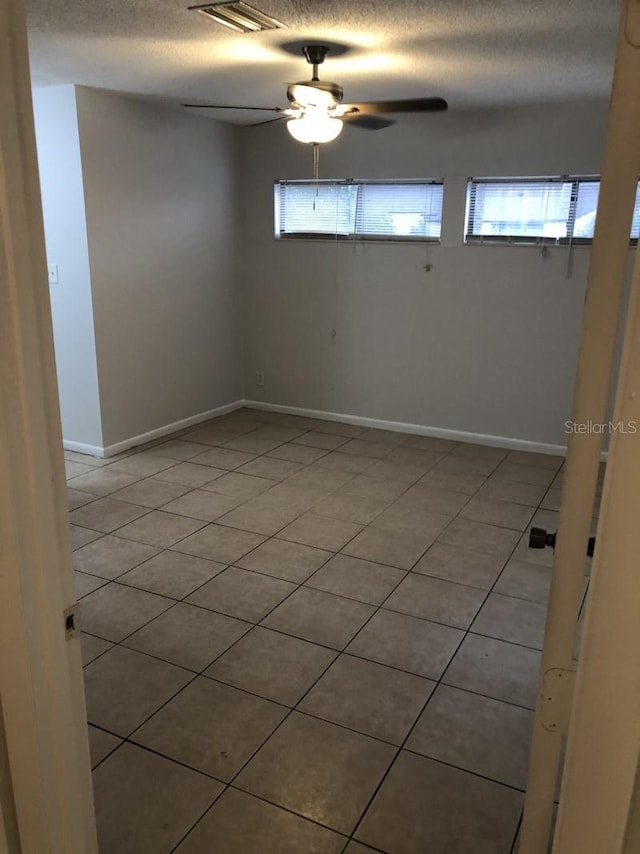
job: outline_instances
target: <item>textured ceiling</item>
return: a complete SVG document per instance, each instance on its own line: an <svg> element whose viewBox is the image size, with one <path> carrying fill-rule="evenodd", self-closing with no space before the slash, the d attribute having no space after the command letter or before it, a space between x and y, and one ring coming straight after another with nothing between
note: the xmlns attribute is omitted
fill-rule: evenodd
<svg viewBox="0 0 640 854"><path fill-rule="evenodd" d="M176 102L188 101L267 106L286 105L286 83L309 78L310 69L293 48L307 41L341 45L343 52L327 59L319 76L343 84L346 101L439 95L448 99L451 109L555 100L606 97L610 88L620 0L385 0L252 0L252 4L286 24L287 30L246 34L233 32L186 8L189 0L27 0L33 78L35 84L75 83ZM215 113L217 118L255 122L264 114Z"/></svg>

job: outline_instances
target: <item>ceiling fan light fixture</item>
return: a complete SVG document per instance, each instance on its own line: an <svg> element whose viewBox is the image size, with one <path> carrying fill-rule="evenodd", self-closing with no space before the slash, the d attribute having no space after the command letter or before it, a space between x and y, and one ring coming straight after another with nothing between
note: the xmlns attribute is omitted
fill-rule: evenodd
<svg viewBox="0 0 640 854"><path fill-rule="evenodd" d="M285 25L242 0L233 0L233 2L225 2L187 7L193 11L197 11L217 22L236 31L243 32L254 32L284 28Z"/></svg>
<svg viewBox="0 0 640 854"><path fill-rule="evenodd" d="M292 119L287 122L287 129L293 138L300 142L318 144L331 142L336 139L342 130L343 123L340 119L332 117L323 112L307 111L297 118Z"/></svg>

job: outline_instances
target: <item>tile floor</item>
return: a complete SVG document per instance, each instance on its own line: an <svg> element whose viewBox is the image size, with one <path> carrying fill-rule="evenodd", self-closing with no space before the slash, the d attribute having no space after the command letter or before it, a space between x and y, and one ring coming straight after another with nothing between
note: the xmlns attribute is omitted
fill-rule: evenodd
<svg viewBox="0 0 640 854"><path fill-rule="evenodd" d="M97 821L101 854L266 854L362 854L373 851L395 854L512 854L519 828L552 554L527 549L527 529L533 522L555 529L562 459L277 414L242 410L107 461L66 452L72 541L81 617Z"/></svg>

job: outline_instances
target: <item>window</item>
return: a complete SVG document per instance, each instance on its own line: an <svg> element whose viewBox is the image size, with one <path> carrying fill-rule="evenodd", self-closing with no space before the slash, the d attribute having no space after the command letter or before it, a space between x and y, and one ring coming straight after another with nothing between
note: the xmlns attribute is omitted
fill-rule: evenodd
<svg viewBox="0 0 640 854"><path fill-rule="evenodd" d="M543 242L591 241L593 237L600 182L598 178L472 179L468 183L466 242L502 241L534 243ZM637 239L640 232L640 184L634 210L631 238Z"/></svg>
<svg viewBox="0 0 640 854"><path fill-rule="evenodd" d="M306 182L304 181L276 181L274 192L275 236L281 238L312 238L398 240L438 240L440 236L442 209L443 188L441 183L410 181L400 183L381 181L334 181Z"/></svg>

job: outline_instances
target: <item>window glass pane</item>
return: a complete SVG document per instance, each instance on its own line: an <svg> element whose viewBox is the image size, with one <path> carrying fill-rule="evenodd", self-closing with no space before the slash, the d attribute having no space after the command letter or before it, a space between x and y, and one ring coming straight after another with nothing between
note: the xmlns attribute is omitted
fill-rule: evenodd
<svg viewBox="0 0 640 854"><path fill-rule="evenodd" d="M558 181L506 182L475 182L470 205L468 234L476 236L524 237L539 238L562 238L567 236L567 223L570 211L572 183Z"/></svg>
<svg viewBox="0 0 640 854"><path fill-rule="evenodd" d="M355 193L352 185L332 183L314 185L313 183L282 183L276 185L276 234L292 234L296 233L346 235L352 232L355 213Z"/></svg>
<svg viewBox="0 0 640 854"><path fill-rule="evenodd" d="M580 181L578 184L578 189L575 218L573 232L573 236L577 238L593 238L600 185L598 180L591 181Z"/></svg>
<svg viewBox="0 0 640 854"><path fill-rule="evenodd" d="M356 233L360 235L440 238L443 190L442 185L428 184L388 184L360 183L358 189L356 224Z"/></svg>
<svg viewBox="0 0 640 854"><path fill-rule="evenodd" d="M632 222L631 237L633 239L640 239L640 183L639 183L636 195Z"/></svg>

